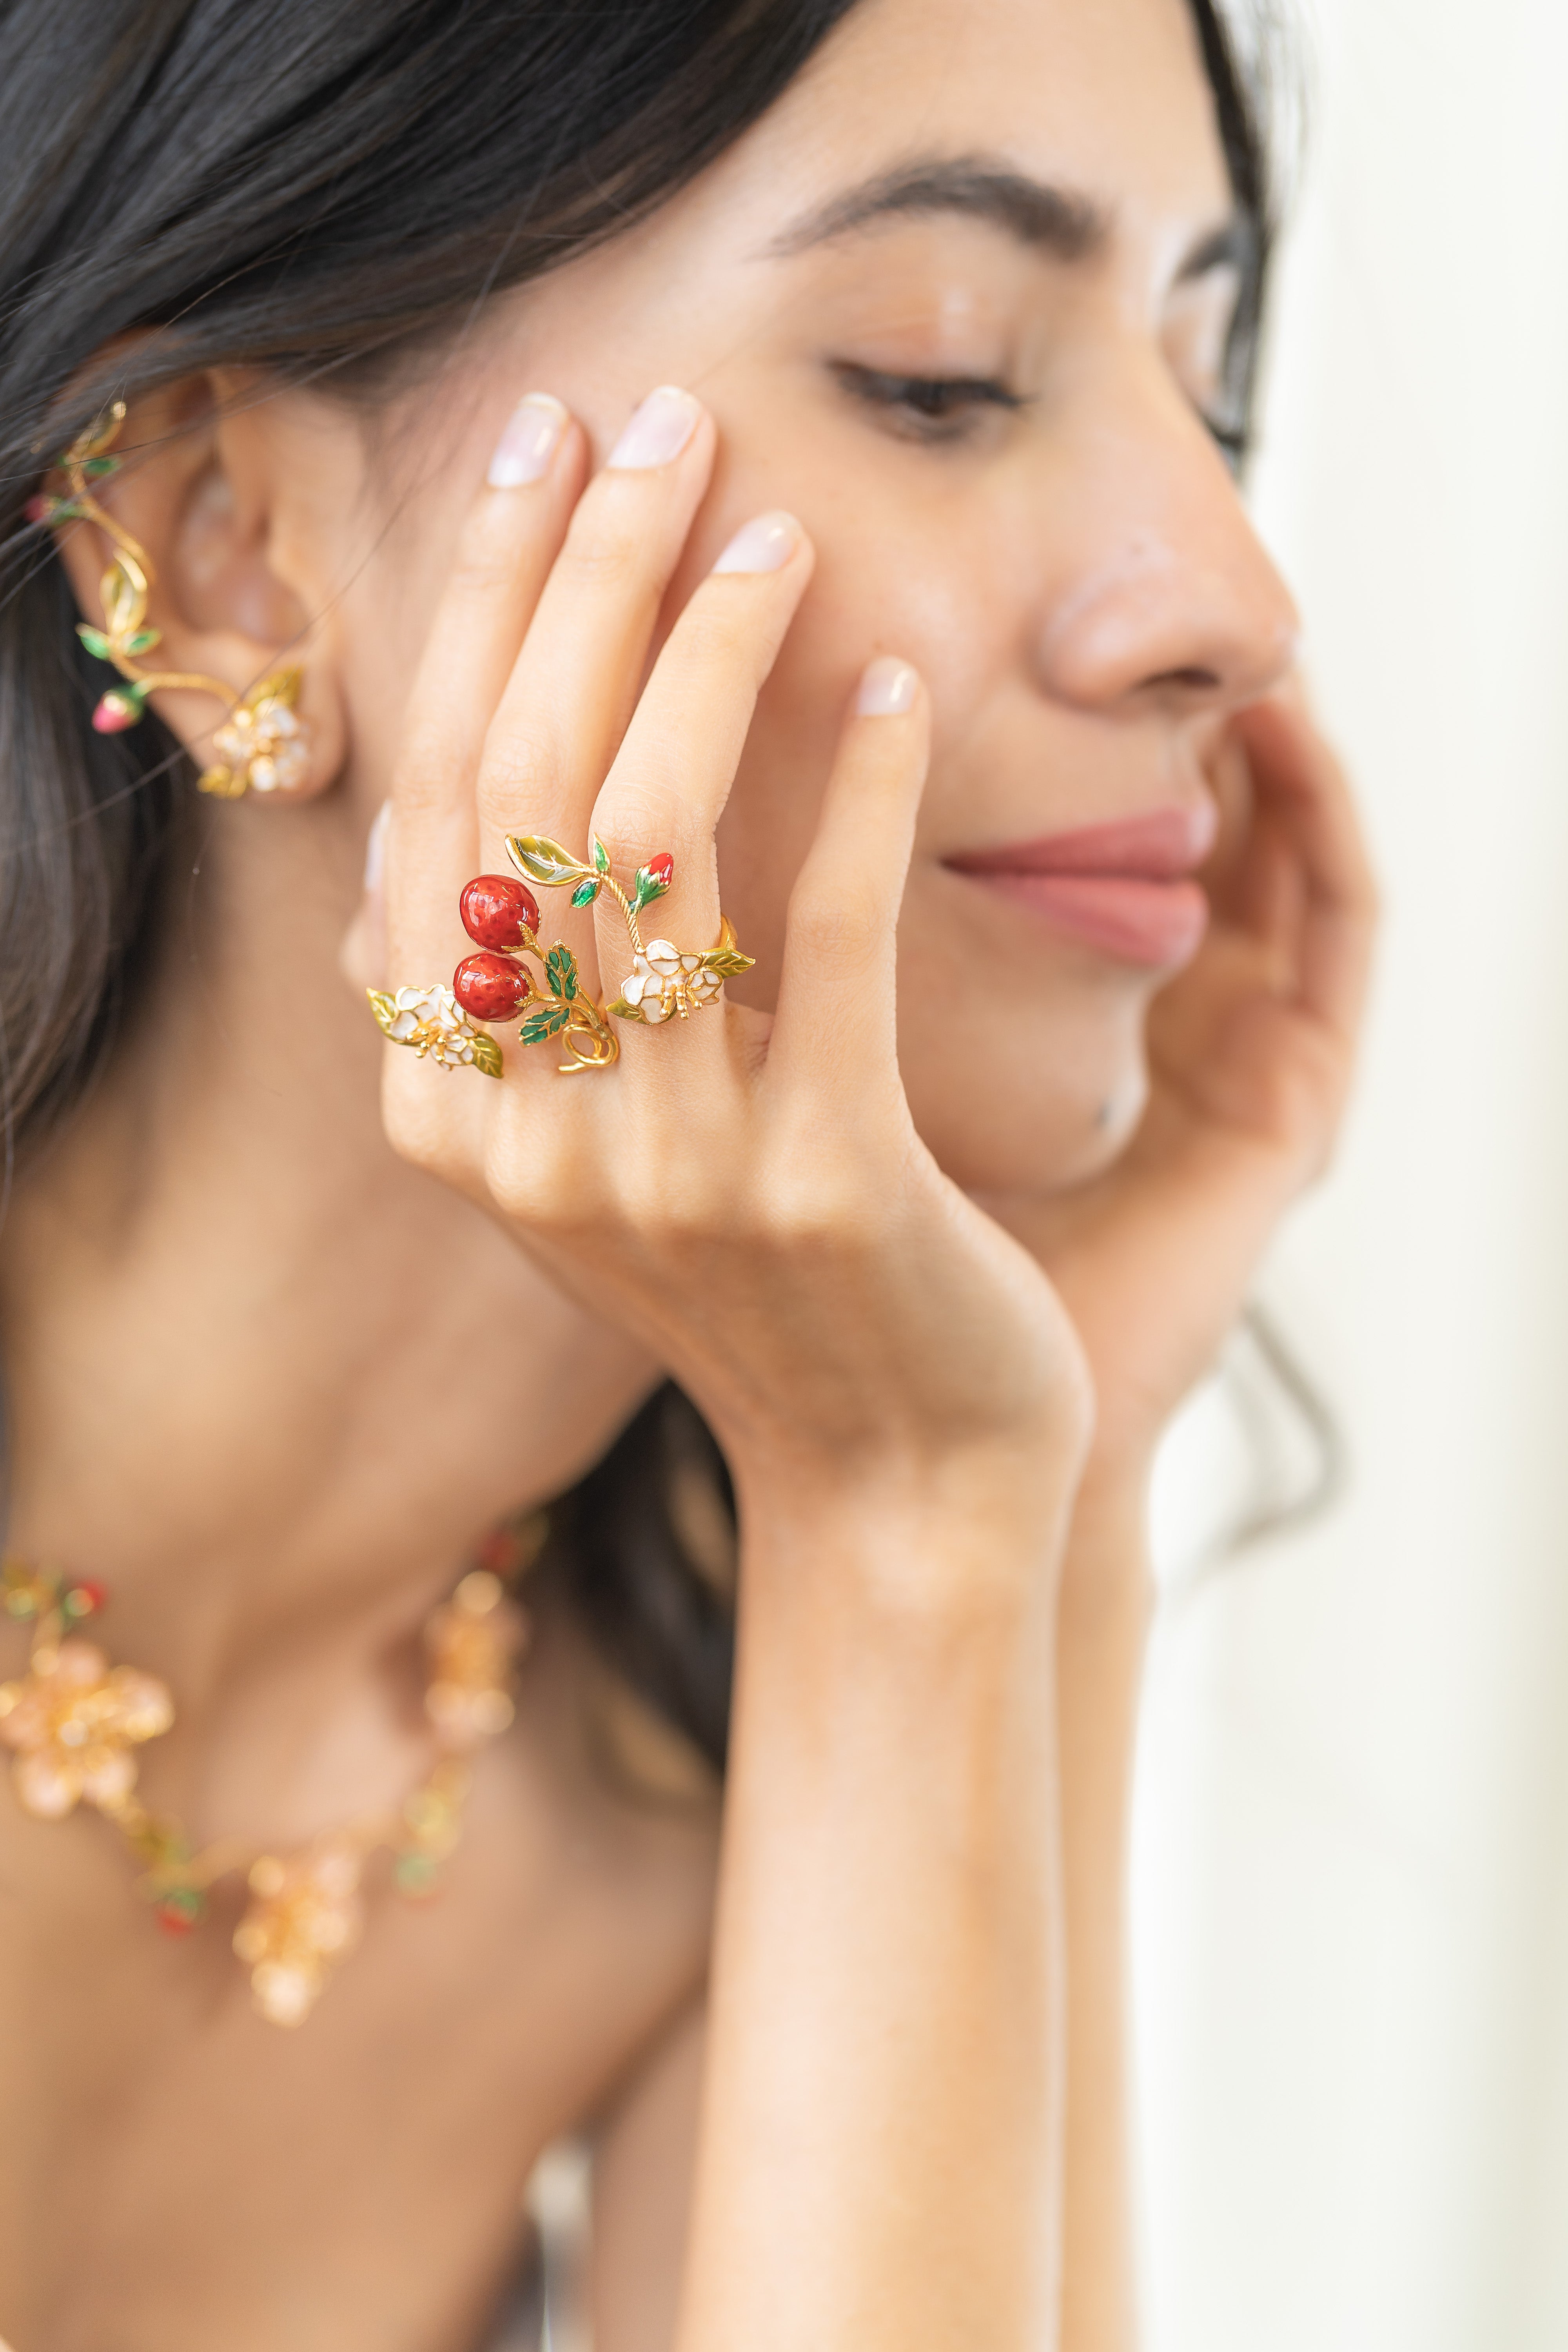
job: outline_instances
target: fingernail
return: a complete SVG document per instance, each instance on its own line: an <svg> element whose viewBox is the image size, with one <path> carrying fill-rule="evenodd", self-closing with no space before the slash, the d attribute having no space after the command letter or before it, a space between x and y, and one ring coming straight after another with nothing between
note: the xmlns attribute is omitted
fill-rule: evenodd
<svg viewBox="0 0 1568 2352"><path fill-rule="evenodd" d="M908 664L894 656L880 656L871 662L862 676L855 707L859 715L899 715L908 712L913 705L918 685L918 673Z"/></svg>
<svg viewBox="0 0 1568 2352"><path fill-rule="evenodd" d="M381 805L369 831L365 853L363 888L365 896L372 896L381 887L384 868L386 837L391 813L391 801L386 799Z"/></svg>
<svg viewBox="0 0 1568 2352"><path fill-rule="evenodd" d="M530 394L516 407L495 450L486 477L489 486L500 488L519 487L540 479L547 471L570 416L562 403L544 394Z"/></svg>
<svg viewBox="0 0 1568 2352"><path fill-rule="evenodd" d="M653 468L672 461L686 446L697 423L699 405L690 394L679 388L666 385L652 392L636 410L608 457L608 467L626 470Z"/></svg>
<svg viewBox="0 0 1568 2352"><path fill-rule="evenodd" d="M780 510L752 519L730 541L712 568L715 573L763 573L782 568L800 541L800 527L793 516Z"/></svg>

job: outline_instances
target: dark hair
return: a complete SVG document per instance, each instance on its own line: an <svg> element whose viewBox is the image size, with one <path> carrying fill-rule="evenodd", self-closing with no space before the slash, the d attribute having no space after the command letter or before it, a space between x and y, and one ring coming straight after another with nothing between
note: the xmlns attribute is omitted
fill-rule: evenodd
<svg viewBox="0 0 1568 2352"><path fill-rule="evenodd" d="M413 345L458 330L490 292L544 274L643 217L713 160L772 104L855 0L623 0L605 7L531 0L0 0L0 1105L7 1187L16 1153L78 1101L133 993L188 803L188 762L151 717L129 737L97 736L88 719L101 680L73 635L77 612L48 534L26 513L53 457L112 394L132 396L206 367L245 365L363 394ZM660 1502L674 1465L702 1454L691 1411L666 1394L640 1413L565 1510L583 1612L606 1654L717 1763L722 1755L729 1682L728 1610L684 1556L679 1527ZM1271 227L1260 129L1213 0L1191 0L1231 179L1254 246L1232 344L1232 394L1248 394Z"/></svg>

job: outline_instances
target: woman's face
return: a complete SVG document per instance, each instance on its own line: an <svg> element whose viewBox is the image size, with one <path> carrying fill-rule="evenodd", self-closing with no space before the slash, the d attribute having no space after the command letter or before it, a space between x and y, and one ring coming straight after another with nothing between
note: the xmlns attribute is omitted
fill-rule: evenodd
<svg viewBox="0 0 1568 2352"><path fill-rule="evenodd" d="M719 837L723 900L757 966L735 992L771 1003L790 887L812 835L835 740L858 674L876 653L905 656L930 682L935 745L902 915L899 1006L901 1065L917 1125L950 1174L975 1190L1039 1192L1092 1172L1124 1141L1143 1100L1142 1021L1151 995L1197 948L1204 909L1189 874L1211 841L1215 811L1205 779L1227 713L1268 688L1291 658L1295 614L1247 523L1215 434L1225 331L1237 292L1231 194L1185 0L863 0L773 110L699 181L631 236L500 303L481 355L470 344L393 420L390 524L340 604L344 682L366 796L384 789L404 693L461 508L513 401L527 389L555 393L585 422L601 457L638 397L663 381L697 392L719 422L719 468L669 604L670 614L748 515L780 506L798 514L817 547L817 572L763 698Z"/></svg>

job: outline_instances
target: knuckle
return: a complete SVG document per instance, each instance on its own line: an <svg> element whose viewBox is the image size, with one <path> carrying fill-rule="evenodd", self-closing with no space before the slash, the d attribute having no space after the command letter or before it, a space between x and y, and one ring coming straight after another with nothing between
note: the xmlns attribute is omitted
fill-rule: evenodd
<svg viewBox="0 0 1568 2352"><path fill-rule="evenodd" d="M849 876L811 881L796 890L789 919L791 943L796 952L813 958L852 960L868 953L881 941L888 918L875 889Z"/></svg>
<svg viewBox="0 0 1568 2352"><path fill-rule="evenodd" d="M649 568L645 536L629 527L629 520L607 515L600 511L575 523L556 562L554 578L569 590L600 593L628 588Z"/></svg>
<svg viewBox="0 0 1568 2352"><path fill-rule="evenodd" d="M702 679L712 673L756 668L764 642L759 614L731 598L715 594L706 586L691 600L672 635L665 656L676 682Z"/></svg>
<svg viewBox="0 0 1568 2352"><path fill-rule="evenodd" d="M630 782L616 778L612 798L595 814L594 826L611 855L612 863L635 863L677 842L683 811L679 794L672 789L662 788L646 774ZM644 747L652 752L646 764L654 769L663 764L658 747ZM689 856L681 861L689 879L692 865Z"/></svg>
<svg viewBox="0 0 1568 2352"><path fill-rule="evenodd" d="M502 538L492 530L475 528L465 533L457 550L448 576L448 593L453 602L492 609L498 598L511 592L519 572L519 551L513 537Z"/></svg>
<svg viewBox="0 0 1568 2352"><path fill-rule="evenodd" d="M552 791L556 777L555 763L545 740L513 725L494 731L486 744L477 786L477 802L480 821L502 830L513 823L519 807L527 807Z"/></svg>

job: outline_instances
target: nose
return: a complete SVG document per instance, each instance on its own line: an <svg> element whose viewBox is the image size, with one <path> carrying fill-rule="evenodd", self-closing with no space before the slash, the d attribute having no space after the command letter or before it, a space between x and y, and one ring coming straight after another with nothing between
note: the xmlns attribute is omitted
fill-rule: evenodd
<svg viewBox="0 0 1568 2352"><path fill-rule="evenodd" d="M1256 699L1280 679L1294 659L1300 625L1294 602L1246 515L1229 468L1205 426L1159 362L1132 359L1112 384L1085 388L1082 415L1054 443L1048 528L1039 542L1050 549L1049 572L1035 648L1041 681L1055 698L1102 711L1120 706L1228 709Z"/></svg>

